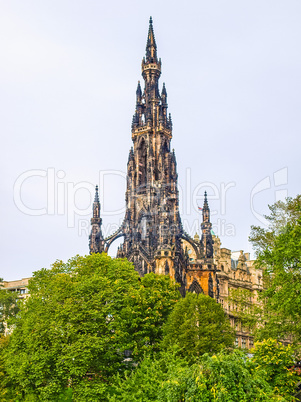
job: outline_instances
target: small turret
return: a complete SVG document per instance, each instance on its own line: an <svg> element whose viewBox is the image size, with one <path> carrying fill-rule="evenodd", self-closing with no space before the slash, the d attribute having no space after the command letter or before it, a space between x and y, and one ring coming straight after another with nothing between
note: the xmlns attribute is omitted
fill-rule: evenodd
<svg viewBox="0 0 301 402"><path fill-rule="evenodd" d="M153 28L153 24L152 17L150 17L149 24L149 28L147 41L146 50L146 62L149 63L156 63L158 62L157 55L157 49L154 32Z"/></svg>
<svg viewBox="0 0 301 402"><path fill-rule="evenodd" d="M164 104L166 103L167 99L167 93L165 85L165 83L163 83L163 86L161 94L162 102Z"/></svg>
<svg viewBox="0 0 301 402"><path fill-rule="evenodd" d="M157 49L152 22L152 18L150 17L146 49L146 55L142 61L142 75L145 82L145 89L143 97L147 108L149 107L152 102L159 102L160 98L158 86L158 81L161 74L161 61L157 56ZM151 104L151 110L153 107ZM146 109L146 115L148 112ZM154 117L156 114L154 112Z"/></svg>
<svg viewBox="0 0 301 402"><path fill-rule="evenodd" d="M142 98L142 92L140 82L139 80L138 83L136 93L136 102L138 106L141 102Z"/></svg>
<svg viewBox="0 0 301 402"><path fill-rule="evenodd" d="M100 206L98 190L98 186L96 184L95 191L95 195L93 205L93 218L100 218Z"/></svg>
<svg viewBox="0 0 301 402"><path fill-rule="evenodd" d="M171 129L172 129L172 120L171 115L169 112L168 124L168 128Z"/></svg>
<svg viewBox="0 0 301 402"><path fill-rule="evenodd" d="M207 193L205 190L204 197L204 203L202 211L203 219L201 226L202 232L202 236L201 240L203 248L205 258L213 258L213 246L214 242L213 240L211 231L212 225L210 221L210 211L207 198Z"/></svg>
<svg viewBox="0 0 301 402"><path fill-rule="evenodd" d="M128 163L133 160L134 160L134 155L133 148L132 146L129 152L128 161Z"/></svg>
<svg viewBox="0 0 301 402"><path fill-rule="evenodd" d="M205 190L204 197L204 203L202 211L203 217L203 223L206 222L210 222L210 211L207 198L207 193Z"/></svg>
<svg viewBox="0 0 301 402"><path fill-rule="evenodd" d="M121 244L119 247L118 245L117 253L116 257L119 258L124 258L123 247Z"/></svg>
<svg viewBox="0 0 301 402"><path fill-rule="evenodd" d="M132 122L132 126L131 124L132 129L136 128L138 126L139 122L139 115L136 109L134 116L133 114Z"/></svg>
<svg viewBox="0 0 301 402"><path fill-rule="evenodd" d="M167 101L167 93L165 85L165 83L163 83L163 86L161 94L161 101L160 116L160 120L166 127L167 125L167 110L168 106Z"/></svg>
<svg viewBox="0 0 301 402"><path fill-rule="evenodd" d="M95 253L100 253L104 251L104 242L101 229L102 220L100 217L100 205L98 191L98 187L96 184L95 191L95 196L93 204L93 215L91 219L91 223L92 227L90 236L89 237L89 244L90 254Z"/></svg>

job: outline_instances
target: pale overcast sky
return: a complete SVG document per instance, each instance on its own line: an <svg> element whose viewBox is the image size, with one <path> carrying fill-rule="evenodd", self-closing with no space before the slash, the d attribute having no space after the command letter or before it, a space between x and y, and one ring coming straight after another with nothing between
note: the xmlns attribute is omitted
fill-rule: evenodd
<svg viewBox="0 0 301 402"><path fill-rule="evenodd" d="M262 215L268 212L267 205L286 195L293 196L300 193L301 65L301 0L228 0L146 1L2 0L0 4L0 123L2 139L1 154L2 181L1 192L1 261L0 276L9 281L30 276L34 270L49 266L57 259L65 260L77 254L87 254L91 205L90 190L99 182L101 189L104 234L108 235L117 228L123 217L126 164L131 143L131 122L134 111L137 81L141 79L141 60L145 53L149 16L152 15L159 56L162 60L161 88L165 81L168 94L168 102L174 125L172 145L177 157L183 223L186 230L193 236L199 225L201 217L196 205L202 205L202 194L207 188L214 230L221 238L224 248L251 251L248 237L251 224L263 224Z"/></svg>

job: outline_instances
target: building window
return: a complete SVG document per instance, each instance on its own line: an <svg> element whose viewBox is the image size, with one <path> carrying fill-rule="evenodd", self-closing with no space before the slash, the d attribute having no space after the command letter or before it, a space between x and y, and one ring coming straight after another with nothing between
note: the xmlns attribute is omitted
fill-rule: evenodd
<svg viewBox="0 0 301 402"><path fill-rule="evenodd" d="M26 289L20 289L20 294L25 294L26 293Z"/></svg>
<svg viewBox="0 0 301 402"><path fill-rule="evenodd" d="M239 341L237 336L235 339L235 346L238 347L239 345Z"/></svg>
<svg viewBox="0 0 301 402"><path fill-rule="evenodd" d="M254 344L253 339L250 338L249 341L249 348L253 348Z"/></svg>
<svg viewBox="0 0 301 402"><path fill-rule="evenodd" d="M242 340L242 348L246 348L246 338L243 337Z"/></svg>

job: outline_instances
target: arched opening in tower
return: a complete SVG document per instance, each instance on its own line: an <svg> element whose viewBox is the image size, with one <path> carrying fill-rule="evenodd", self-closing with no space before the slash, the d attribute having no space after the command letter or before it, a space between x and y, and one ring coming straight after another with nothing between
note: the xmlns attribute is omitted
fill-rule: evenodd
<svg viewBox="0 0 301 402"><path fill-rule="evenodd" d="M141 186L141 187L146 185L147 175L147 153L146 144L144 139L143 138L139 147L138 154L139 160L138 164L139 170L139 186Z"/></svg>
<svg viewBox="0 0 301 402"><path fill-rule="evenodd" d="M162 174L162 179L164 179L166 188L168 191L170 188L170 167L169 158L170 154L169 145L168 141L165 138L161 145L162 165L162 171L161 176Z"/></svg>

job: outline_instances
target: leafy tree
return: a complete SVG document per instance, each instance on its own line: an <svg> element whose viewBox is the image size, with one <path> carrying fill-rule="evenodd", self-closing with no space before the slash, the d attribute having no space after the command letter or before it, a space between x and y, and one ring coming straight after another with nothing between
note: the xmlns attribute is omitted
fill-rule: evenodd
<svg viewBox="0 0 301 402"><path fill-rule="evenodd" d="M150 274L141 279L131 263L126 260L112 259L105 254L95 254L90 256L82 257L78 256L65 263L57 261L50 270L43 269L34 273L34 277L29 284L30 297L20 308L6 353L5 363L7 371L23 393L24 398L29 394L35 395L33 400L58 401L58 396L68 385L73 387L73 401L99 401L110 388L112 376L118 372L122 373L124 369L131 369L133 364L138 362L144 354L157 349L162 333L162 326L179 296L176 286L168 277Z"/></svg>
<svg viewBox="0 0 301 402"><path fill-rule="evenodd" d="M251 290L242 288L234 288L229 291L228 301L237 307L230 313L235 317L236 323L240 323L243 328L249 332L253 336L255 340L261 340L270 338L281 339L288 335L284 330L284 327L280 327L280 317L273 311L269 308L269 303L265 296L264 292L259 293L257 300L253 302L249 301L255 297Z"/></svg>
<svg viewBox="0 0 301 402"><path fill-rule="evenodd" d="M273 246L266 249L260 253L257 260L257 264L265 268L266 286L262 294L265 310L270 313L263 331L264 337L267 337L268 333L272 331L277 338L280 339L291 334L296 342L301 342L301 217L296 222L287 224L283 231L275 238Z"/></svg>
<svg viewBox="0 0 301 402"><path fill-rule="evenodd" d="M266 217L270 224L267 229L253 227L250 238L257 253L257 259L254 265L263 269L264 277L264 289L258 296L258 304L249 305L248 300L249 296L247 290L234 290L230 296L230 300L238 306L238 311L234 313L243 323L251 329L258 340L273 338L280 340L287 338L299 344L301 340L301 198L299 194L295 199L288 198L286 202L279 202L269 207L272 213Z"/></svg>
<svg viewBox="0 0 301 402"><path fill-rule="evenodd" d="M15 388L14 383L9 377L7 372L5 368L4 359L4 354L8 344L9 338L9 334L11 327L14 323L14 319L19 311L18 302L18 293L9 291L3 288L2 279L0 277L0 401L16 401L18 397L18 393Z"/></svg>
<svg viewBox="0 0 301 402"><path fill-rule="evenodd" d="M275 239L279 234L281 234L287 225L294 225L301 216L301 195L298 195L294 198L288 197L285 202L283 201L279 201L273 204L268 206L270 211L270 215L263 215L268 224L267 228L263 228L259 226L251 226L251 233L249 237L249 241L251 242L256 253L258 255L267 249L271 249L274 245Z"/></svg>
<svg viewBox="0 0 301 402"><path fill-rule="evenodd" d="M294 401L293 395L297 384L300 380L300 378L293 368L295 361L294 350L291 345L285 346L273 339L268 339L260 343L261 342L256 342L253 350L254 356L252 360L256 370L263 369L266 373L266 379L273 388L275 393L284 397L286 401Z"/></svg>
<svg viewBox="0 0 301 402"><path fill-rule="evenodd" d="M168 378L171 373L187 370L189 366L186 360L179 357L175 351L176 350L170 350L157 353L153 356L146 356L135 370L130 372L126 372L124 377L117 375L115 381L111 394L107 397L109 401L120 402L136 402L159 401L162 394L160 391L163 387Z"/></svg>
<svg viewBox="0 0 301 402"><path fill-rule="evenodd" d="M175 402L188 401L209 402L213 401L226 402L256 402L285 401L273 388L267 381L267 375L265 371L254 364L242 351L236 350L232 353L221 352L212 356L205 354L193 365L189 364L187 360L179 358L178 354L171 350L161 355L157 355L155 359L146 358L138 367L124 379L117 381L113 393L107 398L112 402L143 402L155 401L166 402Z"/></svg>
<svg viewBox="0 0 301 402"><path fill-rule="evenodd" d="M4 334L6 330L11 322L10 320L14 318L19 310L17 301L18 297L18 293L9 291L3 288L2 282L3 280L4 279L0 278L0 334Z"/></svg>
<svg viewBox="0 0 301 402"><path fill-rule="evenodd" d="M226 347L232 347L234 342L234 333L230 325L229 320L220 304L208 296L201 294L196 294L188 293L185 298L180 300L175 306L166 323L163 330L164 332L163 347L168 349L170 345L178 345L181 355L187 357L190 361L194 361L198 357L205 353L213 354L221 350Z"/></svg>
<svg viewBox="0 0 301 402"><path fill-rule="evenodd" d="M9 376L5 368L4 355L6 349L8 344L9 339L9 335L0 334L0 339L0 401L13 402L17 401L20 394L19 395L14 383Z"/></svg>

